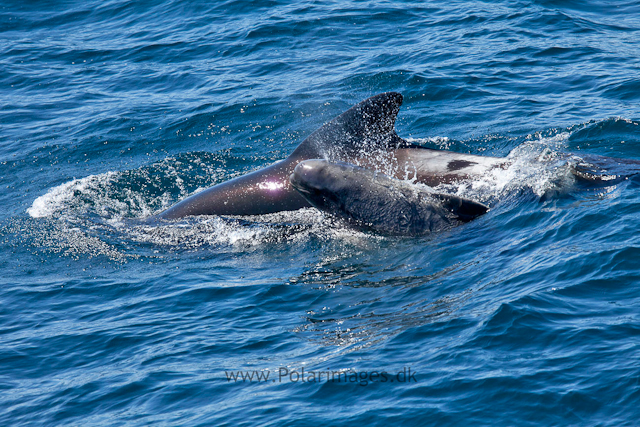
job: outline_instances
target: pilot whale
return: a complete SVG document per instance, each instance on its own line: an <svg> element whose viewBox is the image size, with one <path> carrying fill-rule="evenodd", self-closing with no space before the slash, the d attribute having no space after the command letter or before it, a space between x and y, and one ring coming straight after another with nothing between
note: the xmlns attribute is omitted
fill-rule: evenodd
<svg viewBox="0 0 640 427"><path fill-rule="evenodd" d="M323 159L333 162L344 162L379 171L398 179L408 179L434 187L443 183L459 182L480 177L497 168L506 168L511 164L508 158L473 155L433 149L412 144L398 136L395 131L395 123L403 98L401 94L394 92L387 92L368 98L322 126L302 141L289 157L270 166L216 185L188 197L150 219L175 219L196 215L256 215L303 208L312 206L308 200L292 187L289 177L300 162L311 159ZM590 182L612 183L606 171L612 166L620 179L640 172L640 162L635 160L615 159L592 155L575 165L572 170L577 179Z"/></svg>
<svg viewBox="0 0 640 427"><path fill-rule="evenodd" d="M310 135L285 159L270 166L214 186L188 197L153 217L161 219L174 219L195 215L256 215L303 208L312 206L291 185L289 178L297 164L306 159L324 159L335 162L342 161L377 170L383 170L400 179L411 178L428 185L434 185L484 173L488 170L505 164L505 159L464 154L426 148L411 143L399 137L395 131L395 122L404 97L394 91L373 96L356 105L324 125Z"/></svg>
<svg viewBox="0 0 640 427"><path fill-rule="evenodd" d="M447 229L471 220L488 211L488 207L480 203L454 195L437 193L426 187L393 178L379 172L342 162L332 163L322 159L300 161L289 178L292 186L314 207L346 222L354 228L386 235L409 236L425 235Z"/></svg>

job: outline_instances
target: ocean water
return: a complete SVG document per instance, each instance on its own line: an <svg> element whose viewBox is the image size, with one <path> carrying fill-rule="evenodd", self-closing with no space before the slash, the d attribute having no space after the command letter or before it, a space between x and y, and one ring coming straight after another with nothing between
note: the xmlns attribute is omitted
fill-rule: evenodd
<svg viewBox="0 0 640 427"><path fill-rule="evenodd" d="M640 160L640 3L628 1L299 1L1 1L0 14L0 425L12 425L289 425L634 426L640 416L640 178L610 160L603 184L581 184L570 174L571 159L601 156ZM396 127L399 135L415 143L465 153L510 157L512 166L468 183L441 188L489 203L492 211L477 220L445 232L418 238L386 237L352 230L312 209L247 218L207 217L150 225L138 221L199 190L286 158L307 135L357 102L382 91L399 91L405 96Z"/></svg>

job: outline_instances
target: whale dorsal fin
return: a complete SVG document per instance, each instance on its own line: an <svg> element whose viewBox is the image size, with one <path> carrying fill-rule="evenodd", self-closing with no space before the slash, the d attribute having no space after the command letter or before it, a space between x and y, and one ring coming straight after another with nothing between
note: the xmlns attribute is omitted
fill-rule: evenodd
<svg viewBox="0 0 640 427"><path fill-rule="evenodd" d="M369 98L356 105L324 125L313 133L302 142L290 156L294 158L324 158L330 160L343 160L347 157L359 152L371 150L392 149L410 145L395 133L395 123L403 98L401 94L394 92L386 92Z"/></svg>

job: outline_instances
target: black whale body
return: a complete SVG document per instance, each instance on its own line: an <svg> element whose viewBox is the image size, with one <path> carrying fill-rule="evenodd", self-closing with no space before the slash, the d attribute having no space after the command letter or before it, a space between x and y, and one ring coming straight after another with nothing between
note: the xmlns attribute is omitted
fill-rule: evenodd
<svg viewBox="0 0 640 427"><path fill-rule="evenodd" d="M479 174L505 163L505 159L470 155L422 147L409 143L395 133L395 121L402 102L402 95L393 91L368 98L327 123L304 140L289 157L270 166L214 186L188 197L153 217L159 219L174 219L195 215L256 215L310 207L309 202L290 186L289 177L298 163L308 159L322 159L355 163L373 169L384 168L392 164L398 172L397 178L405 178L406 170L411 170L417 181L431 185ZM375 160L370 153L376 153Z"/></svg>

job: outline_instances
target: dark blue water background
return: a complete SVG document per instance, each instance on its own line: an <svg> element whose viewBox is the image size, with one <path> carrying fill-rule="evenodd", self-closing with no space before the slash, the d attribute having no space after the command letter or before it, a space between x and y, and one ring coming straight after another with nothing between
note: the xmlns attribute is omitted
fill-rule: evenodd
<svg viewBox="0 0 640 427"><path fill-rule="evenodd" d="M492 425L637 425L640 414L640 179L633 178L598 186L581 185L571 176L564 153L640 159L640 5L636 2L582 1L459 2L315 1L41 1L1 1L0 10L0 425ZM444 188L491 203L492 209L486 216L454 230L426 238L389 238L347 230L311 209L239 220L212 217L155 226L136 225L135 219L157 212L195 191L285 158L305 136L347 108L373 94L393 90L405 96L397 125L399 135L426 146L468 153L510 157L513 167L458 188ZM304 372L333 371L358 381L295 380ZM227 381L230 372L270 373L268 382ZM394 376L408 369L416 376Z"/></svg>

